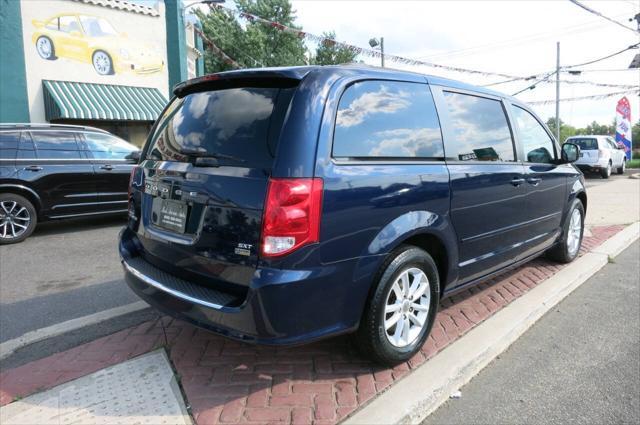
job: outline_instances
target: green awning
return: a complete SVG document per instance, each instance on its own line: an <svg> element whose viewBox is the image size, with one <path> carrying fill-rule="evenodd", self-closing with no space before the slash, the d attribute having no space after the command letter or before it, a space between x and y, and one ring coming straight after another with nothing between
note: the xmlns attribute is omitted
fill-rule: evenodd
<svg viewBox="0 0 640 425"><path fill-rule="evenodd" d="M167 101L157 88L138 87L118 85L86 83L63 81L43 80L43 86L45 109L45 114L48 121L59 119L110 120L154 121L161 112Z"/></svg>

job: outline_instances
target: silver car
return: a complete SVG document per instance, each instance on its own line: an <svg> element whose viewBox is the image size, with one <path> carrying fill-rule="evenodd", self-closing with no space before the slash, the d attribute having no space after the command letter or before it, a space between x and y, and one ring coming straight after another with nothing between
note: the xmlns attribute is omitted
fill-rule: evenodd
<svg viewBox="0 0 640 425"><path fill-rule="evenodd" d="M581 150L580 157L574 164L584 172L598 172L604 179L609 178L614 168L619 175L625 172L627 158L623 146L619 146L613 138L609 136L595 135L580 135L567 138L565 142L570 142L579 146Z"/></svg>

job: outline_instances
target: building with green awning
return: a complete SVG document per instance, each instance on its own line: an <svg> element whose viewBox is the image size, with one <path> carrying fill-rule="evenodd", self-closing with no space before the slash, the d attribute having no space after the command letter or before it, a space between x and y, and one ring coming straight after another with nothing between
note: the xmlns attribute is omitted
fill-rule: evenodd
<svg viewBox="0 0 640 425"><path fill-rule="evenodd" d="M203 74L202 44L193 28L199 24L191 15L186 20L183 0L159 0L154 3L120 0L41 0L36 2L25 0L0 0L3 12L0 16L0 26L3 30L0 39L0 76L0 123L61 123L93 126L107 130L137 145L143 143L153 123L169 100L172 86L176 83Z"/></svg>

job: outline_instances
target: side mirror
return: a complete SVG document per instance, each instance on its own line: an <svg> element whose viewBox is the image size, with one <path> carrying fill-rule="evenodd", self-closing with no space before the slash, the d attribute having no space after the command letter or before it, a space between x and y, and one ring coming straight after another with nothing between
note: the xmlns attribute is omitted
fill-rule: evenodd
<svg viewBox="0 0 640 425"><path fill-rule="evenodd" d="M138 163L141 157L141 152L139 151L133 151L125 156L125 160L127 160L133 163Z"/></svg>
<svg viewBox="0 0 640 425"><path fill-rule="evenodd" d="M562 163L572 163L578 160L580 156L580 147L573 143L568 142L568 143L563 144L561 153L562 157Z"/></svg>

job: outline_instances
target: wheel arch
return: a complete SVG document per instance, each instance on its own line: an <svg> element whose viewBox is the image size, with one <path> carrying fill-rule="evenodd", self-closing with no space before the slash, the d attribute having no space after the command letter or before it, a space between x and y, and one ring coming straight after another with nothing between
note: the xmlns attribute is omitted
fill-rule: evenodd
<svg viewBox="0 0 640 425"><path fill-rule="evenodd" d="M0 193L11 193L22 196L29 200L33 205L39 216L41 210L42 204L40 196L32 189L30 187L18 184L2 183L0 186Z"/></svg>

